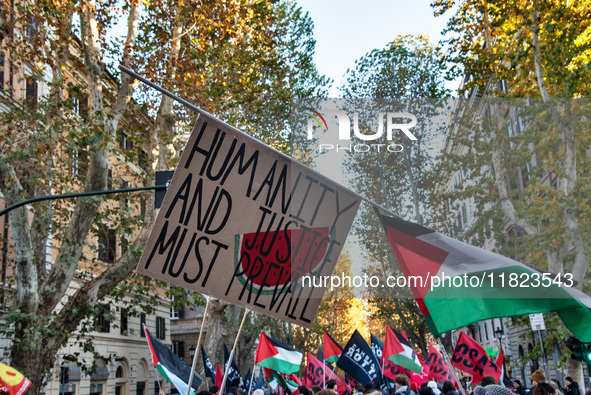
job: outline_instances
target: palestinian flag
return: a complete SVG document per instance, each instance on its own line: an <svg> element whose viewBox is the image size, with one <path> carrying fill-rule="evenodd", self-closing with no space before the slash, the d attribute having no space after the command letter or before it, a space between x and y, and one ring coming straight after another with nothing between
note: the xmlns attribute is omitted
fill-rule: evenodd
<svg viewBox="0 0 591 395"><path fill-rule="evenodd" d="M299 371L303 355L303 353L286 344L266 336L263 332L261 332L255 360L255 365L256 365L283 373L288 374L292 374Z"/></svg>
<svg viewBox="0 0 591 395"><path fill-rule="evenodd" d="M337 363L339 358L343 351L343 350L326 331L324 331L323 340L323 350L324 360L333 363Z"/></svg>
<svg viewBox="0 0 591 395"><path fill-rule="evenodd" d="M15 369L10 366L0 362L0 391L7 393L11 395L21 395L26 392L30 385L31 385L31 381L26 377Z"/></svg>
<svg viewBox="0 0 591 395"><path fill-rule="evenodd" d="M383 351L382 354L382 358L386 359L399 366L401 366L413 372L420 373L422 372L422 367L421 362L407 339L399 333L393 330L388 326L386 326L386 333Z"/></svg>
<svg viewBox="0 0 591 395"><path fill-rule="evenodd" d="M299 387L298 383L294 380L291 375L287 376L284 375L279 372L270 369L264 368L265 374L270 385L274 381L282 388L290 393L294 393L298 391Z"/></svg>
<svg viewBox="0 0 591 395"><path fill-rule="evenodd" d="M186 394L191 370L191 368L172 352L170 348L165 345L150 333L145 325L143 325L145 336L149 346L153 364L163 377L172 384L173 384L180 394ZM193 378L191 395L195 393L202 381L202 379L196 372Z"/></svg>
<svg viewBox="0 0 591 395"><path fill-rule="evenodd" d="M499 348L495 364L499 369L501 372L499 383L502 386L506 387L510 389L513 389L513 381L506 375L503 352Z"/></svg>
<svg viewBox="0 0 591 395"><path fill-rule="evenodd" d="M409 280L409 286L434 336L438 337L442 333L483 320L499 317L509 317L535 313L556 312L570 331L583 342L591 342L591 298L569 285L574 285L567 276L543 276L543 272L498 254L459 241L419 225L400 219L381 215L376 211L383 224L387 237L403 273ZM433 281L434 276L440 278Z"/></svg>

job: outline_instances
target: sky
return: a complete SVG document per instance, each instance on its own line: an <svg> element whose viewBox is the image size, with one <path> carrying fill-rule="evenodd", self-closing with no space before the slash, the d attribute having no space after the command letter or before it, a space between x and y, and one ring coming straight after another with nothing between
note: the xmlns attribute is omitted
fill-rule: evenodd
<svg viewBox="0 0 591 395"><path fill-rule="evenodd" d="M352 68L356 59L377 48L383 48L397 36L405 34L427 34L435 44L442 38L441 34L449 16L434 17L429 0L296 0L302 9L308 12L314 23L314 35L317 41L315 59L319 72L335 80L329 94L332 98L340 96L338 89L348 68Z"/></svg>
<svg viewBox="0 0 591 395"><path fill-rule="evenodd" d="M383 48L397 36L408 34L416 35L423 34L428 35L434 44L443 39L441 34L449 16L434 17L429 0L300 0L296 1L303 9L308 12L314 23L314 36L317 42L314 59L319 72L329 77L334 81L329 92L329 97L341 97L338 87L344 82L344 76L348 68L354 67L355 61L374 49ZM343 164L344 153L331 152L316 158L316 170L343 185L350 187L349 180L352 176L345 171ZM345 248L353 263L351 268L353 275L360 275L364 264L364 253L356 236L350 233ZM451 89L456 89L458 85L456 81L447 86Z"/></svg>

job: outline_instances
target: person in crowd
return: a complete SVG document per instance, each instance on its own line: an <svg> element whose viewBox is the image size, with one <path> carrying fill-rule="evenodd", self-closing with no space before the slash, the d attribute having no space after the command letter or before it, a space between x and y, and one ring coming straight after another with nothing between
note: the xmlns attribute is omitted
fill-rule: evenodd
<svg viewBox="0 0 591 395"><path fill-rule="evenodd" d="M410 385L410 387L413 393L413 395L418 395L419 393L419 387L417 383L415 382L411 382Z"/></svg>
<svg viewBox="0 0 591 395"><path fill-rule="evenodd" d="M310 389L308 389L308 387L304 385L302 385L298 387L299 393L302 395L312 395Z"/></svg>
<svg viewBox="0 0 591 395"><path fill-rule="evenodd" d="M540 381L535 385L535 386L532 391L532 395L554 395L558 394L558 392L554 385L553 386L550 382Z"/></svg>
<svg viewBox="0 0 591 395"><path fill-rule="evenodd" d="M228 395L229 394L237 395L237 387L233 386L232 385L228 391Z"/></svg>
<svg viewBox="0 0 591 395"><path fill-rule="evenodd" d="M564 395L564 390L561 385L559 381L556 379L551 379L550 382L551 385L553 385L555 389L557 394L562 395Z"/></svg>
<svg viewBox="0 0 591 395"><path fill-rule="evenodd" d="M534 387L539 383L544 382L548 381L547 380L544 370L540 369L538 369L532 374L531 379ZM581 394L576 394L579 395Z"/></svg>
<svg viewBox="0 0 591 395"><path fill-rule="evenodd" d="M362 395L364 392L364 386L360 384L357 384L354 389L354 395Z"/></svg>
<svg viewBox="0 0 591 395"><path fill-rule="evenodd" d="M448 380L447 380L443 383L441 392L446 395L459 395L459 394L452 382Z"/></svg>
<svg viewBox="0 0 591 395"><path fill-rule="evenodd" d="M479 385L475 386L472 392L473 395L484 395L484 387L480 386L482 385Z"/></svg>
<svg viewBox="0 0 591 395"><path fill-rule="evenodd" d="M209 388L209 392L211 392L213 394L217 394L219 390L219 387L215 385L214 385L210 387Z"/></svg>
<svg viewBox="0 0 591 395"><path fill-rule="evenodd" d="M401 395L410 395L412 394L410 386L410 381L407 375L399 374L395 376L395 380L394 380L396 388L395 393Z"/></svg>
<svg viewBox="0 0 591 395"><path fill-rule="evenodd" d="M494 377L490 376L485 376L484 378L483 376L481 383L482 387L486 387L486 386L494 384L498 384L498 382Z"/></svg>
<svg viewBox="0 0 591 395"><path fill-rule="evenodd" d="M370 382L364 385L364 394L367 395L382 395L381 391L375 387L376 386L372 383Z"/></svg>
<svg viewBox="0 0 591 395"><path fill-rule="evenodd" d="M487 395L513 395L511 391L507 388L503 386L499 385L495 383L490 383L483 387L484 389L484 394ZM484 378L483 381L484 383Z"/></svg>
<svg viewBox="0 0 591 395"><path fill-rule="evenodd" d="M318 386L313 386L311 389L313 394L315 394L319 393L322 389Z"/></svg>
<svg viewBox="0 0 591 395"><path fill-rule="evenodd" d="M513 383L514 388L517 395L526 395L529 391L530 390L523 386L520 380L516 379Z"/></svg>
<svg viewBox="0 0 591 395"><path fill-rule="evenodd" d="M427 384L429 383L423 383L421 384L420 395L435 395L432 388Z"/></svg>
<svg viewBox="0 0 591 395"><path fill-rule="evenodd" d="M211 392L210 392L207 390L202 390L196 393L198 394L195 395L212 395Z"/></svg>
<svg viewBox="0 0 591 395"><path fill-rule="evenodd" d="M236 391L237 391L236 394L237 395L242 395L244 390L240 387L238 387Z"/></svg>
<svg viewBox="0 0 591 395"><path fill-rule="evenodd" d="M441 395L441 390L439 389L436 381L435 381L432 380L427 383L428 387L430 387L435 395Z"/></svg>
<svg viewBox="0 0 591 395"><path fill-rule="evenodd" d="M338 395L337 388L337 384L336 380L332 379L331 379L326 382L326 389L333 391L334 395Z"/></svg>
<svg viewBox="0 0 591 395"><path fill-rule="evenodd" d="M254 390L252 395L264 395L264 391L261 389L258 389Z"/></svg>
<svg viewBox="0 0 591 395"><path fill-rule="evenodd" d="M565 395L582 395L581 390L578 383L575 381L573 381L572 377L569 376L564 379L564 385L565 383L564 389Z"/></svg>

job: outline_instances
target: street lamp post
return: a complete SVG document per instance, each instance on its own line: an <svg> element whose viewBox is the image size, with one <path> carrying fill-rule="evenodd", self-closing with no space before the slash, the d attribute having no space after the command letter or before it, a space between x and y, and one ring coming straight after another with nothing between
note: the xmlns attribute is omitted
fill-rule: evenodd
<svg viewBox="0 0 591 395"><path fill-rule="evenodd" d="M193 359L195 355L196 349L194 345L190 345L192 346L189 349L189 354L191 358L192 359Z"/></svg>

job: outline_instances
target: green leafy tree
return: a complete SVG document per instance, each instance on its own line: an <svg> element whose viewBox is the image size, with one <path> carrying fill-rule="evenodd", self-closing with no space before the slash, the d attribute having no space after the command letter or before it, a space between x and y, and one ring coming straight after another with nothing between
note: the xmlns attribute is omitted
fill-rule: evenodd
<svg viewBox="0 0 591 395"><path fill-rule="evenodd" d="M513 2L463 1L434 1L433 6L437 15L454 9L446 30L450 33L448 59L467 75L465 87L481 110L462 114L450 142L454 145L444 156L441 169L451 176L460 171L467 177L452 194L445 195L439 200L440 208L457 199L473 199L479 217L463 235L467 239L474 239L475 243L484 243L488 237L494 236L497 249L530 264L558 273L572 273L580 290L584 288L589 259L589 212L588 195L589 143L587 122L583 114L588 103L569 99L589 95L591 73L586 63L590 53L588 1L562 2L555 1ZM539 98L535 101L494 100L495 98ZM483 104L477 103L483 95L492 98Z"/></svg>
<svg viewBox="0 0 591 395"><path fill-rule="evenodd" d="M314 46L309 18L289 2L151 2L142 7L139 2L88 1L78 2L42 1L0 8L5 55L14 72L14 84L10 86L12 97L4 96L0 137L0 189L8 205L36 196L81 190L89 192L121 187L119 175L130 179L133 186L154 185L153 171L174 168L180 136L193 114L175 106L169 98L156 96L145 90L137 90L137 82L125 74L109 73L105 62L114 61L132 69L141 63L146 76L174 90L211 112L224 115L238 125L254 125L247 130L261 138L289 140L280 131L291 92L320 92L326 80L317 73L307 51ZM61 346L76 337L84 353L94 353L88 334L95 328L103 298L122 299L147 311L165 295L156 283L132 275L154 220L153 203L146 194L146 218L138 218L140 196L93 197L71 201L38 203L11 211L9 243L15 252L11 264L14 282L2 314L4 330L12 336L11 364L33 381L30 391L39 392ZM117 237L131 238L127 251L107 265L96 259L96 239L108 233L105 224L117 230ZM25 81L30 88L47 86L47 94L21 94L16 85ZM106 31L119 22L128 28L124 37L109 39ZM46 261L47 246L54 246L52 262ZM212 337L219 326L219 321L210 323ZM223 313L223 302L211 309ZM254 113L271 117L253 118ZM264 124L265 119L272 119L274 124ZM263 109L273 103L271 112Z"/></svg>

